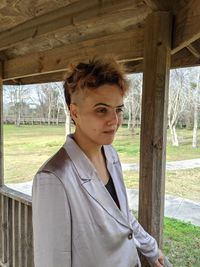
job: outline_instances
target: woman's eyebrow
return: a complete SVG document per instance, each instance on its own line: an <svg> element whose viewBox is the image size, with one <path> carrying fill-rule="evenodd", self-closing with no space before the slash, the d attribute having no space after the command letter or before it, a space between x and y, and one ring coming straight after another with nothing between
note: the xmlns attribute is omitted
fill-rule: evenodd
<svg viewBox="0 0 200 267"><path fill-rule="evenodd" d="M100 103L102 102L95 104L94 107L100 106L104 106L108 107L117 108L124 107L124 104L114 107L105 103Z"/></svg>

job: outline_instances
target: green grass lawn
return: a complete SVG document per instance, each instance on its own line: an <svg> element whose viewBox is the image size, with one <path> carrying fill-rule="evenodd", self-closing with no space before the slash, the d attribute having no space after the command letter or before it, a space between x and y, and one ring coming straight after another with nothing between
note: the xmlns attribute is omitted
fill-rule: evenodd
<svg viewBox="0 0 200 267"><path fill-rule="evenodd" d="M166 217L164 218L163 241L163 247L162 249L164 253L168 257L169 261L173 264L174 267L200 267L200 227L193 225L190 223L183 222L176 219ZM133 211L133 212L137 219L137 212Z"/></svg>
<svg viewBox="0 0 200 267"><path fill-rule="evenodd" d="M163 245L164 249L163 250L173 264L174 267L200 267L200 227L199 227L173 219L169 218L165 218L164 225L164 240Z"/></svg>
<svg viewBox="0 0 200 267"><path fill-rule="evenodd" d="M196 169L181 170L167 171L166 174L166 179L165 190L166 194L177 196L193 200L194 201L200 202L200 168L194 168ZM124 171L124 179L126 187L129 188L138 189L139 187L139 172L135 171Z"/></svg>
<svg viewBox="0 0 200 267"><path fill-rule="evenodd" d="M114 143L113 143L119 154L122 161L123 162L129 162L127 163L133 162L137 163L139 162L139 158L140 138L139 131L137 128L136 133L133 137L131 135L127 129L121 127L118 132L116 137ZM197 149L192 148L192 131L183 129L184 130L177 130L178 136L180 140L180 146L176 147L172 146L171 144L169 131L168 130L167 140L168 138L167 147L166 160L169 161L184 160L188 159L199 158L200 156L200 147L196 148ZM200 135L199 138L200 140Z"/></svg>
<svg viewBox="0 0 200 267"><path fill-rule="evenodd" d="M52 126L26 126L16 127L11 125L7 126L7 124L4 128L4 142L5 182L8 183L15 183L29 181L33 178L34 173L36 172L43 162L45 162L51 155L57 151L59 147L63 144L65 140L64 131L64 127Z"/></svg>
<svg viewBox="0 0 200 267"><path fill-rule="evenodd" d="M41 165L44 162L54 153L58 150L65 140L64 131L64 126L43 126L45 125L23 126L17 127L13 125L4 125L4 141L5 175L5 182L7 183L22 182L31 180L34 174ZM139 131L136 129L136 133L133 137L126 128L121 127L118 132L115 140L113 144L117 150L123 163L139 163L139 147L140 143L139 138ZM167 161L187 159L197 158L200 157L200 148L192 149L191 142L192 131L182 130L178 130L178 136L180 136L181 143L179 147L172 147L168 142L167 149ZM171 193L174 194L174 185L179 176L179 181L184 181L184 187L187 180L191 181L190 177L195 176L194 182L197 186L197 193L193 195L199 195L199 186L200 176L197 175L199 171L191 170L187 172L181 171L167 173L167 193ZM138 174L134 172L125 172L125 177L126 185L130 188L137 188L138 184ZM177 191L177 195L181 195L181 193ZM194 187L192 181L191 183L192 188ZM184 191L183 196L187 195ZM168 186L169 182L172 186Z"/></svg>

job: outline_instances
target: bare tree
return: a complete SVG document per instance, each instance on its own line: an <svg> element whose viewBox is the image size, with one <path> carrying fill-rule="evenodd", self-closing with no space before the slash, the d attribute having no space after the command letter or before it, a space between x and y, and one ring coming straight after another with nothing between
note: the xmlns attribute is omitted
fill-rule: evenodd
<svg viewBox="0 0 200 267"><path fill-rule="evenodd" d="M191 83L191 87L193 95L192 101L193 103L193 120L194 118L193 127L193 137L192 146L193 148L197 148L198 140L198 124L199 114L200 96L200 69L199 67L195 69L196 79L196 83L194 82Z"/></svg>
<svg viewBox="0 0 200 267"><path fill-rule="evenodd" d="M183 69L176 69L172 71L171 70L170 81L169 99L168 112L168 124L169 126L172 139L172 145L174 146L178 146L179 144L176 128L178 121L181 115L185 108L187 99L185 93L185 89L188 89L188 75L187 70Z"/></svg>
<svg viewBox="0 0 200 267"><path fill-rule="evenodd" d="M46 108L45 101L43 93L39 90L37 90L37 97L35 101L36 102L38 101L39 102L39 106L38 106L39 108L39 112L41 113L37 114L40 116L40 123L42 123L42 119L44 118L45 120L46 114Z"/></svg>
<svg viewBox="0 0 200 267"><path fill-rule="evenodd" d="M41 117L45 120L47 121L48 125L53 124L56 122L56 118L58 110L57 111L58 103L59 93L57 89L53 83L50 83L46 84L41 84L37 89L37 101L39 102L39 106L41 113Z"/></svg>
<svg viewBox="0 0 200 267"><path fill-rule="evenodd" d="M15 124L16 126L20 126L22 118L22 116L25 112L25 108L27 107L28 102L30 98L30 93L27 87L26 86L18 85L13 86L9 85L11 86L6 86L5 93L10 106L10 110L13 111L13 116L15 116Z"/></svg>
<svg viewBox="0 0 200 267"><path fill-rule="evenodd" d="M62 108L62 104L60 100L61 96L60 98L60 93L59 91L59 95L56 102L57 115L56 116L56 125L60 124L59 123L60 115Z"/></svg>
<svg viewBox="0 0 200 267"><path fill-rule="evenodd" d="M63 87L62 83L55 83L55 85L58 91L59 91L59 95L63 108L65 115L65 133L67 137L67 134L71 133L71 118L69 110L66 104L64 94Z"/></svg>
<svg viewBox="0 0 200 267"><path fill-rule="evenodd" d="M125 100L125 106L128 111L128 129L134 134L137 119L141 120L140 119L141 103L142 84L142 75L140 74L135 74L130 76L129 75L130 86L130 90Z"/></svg>

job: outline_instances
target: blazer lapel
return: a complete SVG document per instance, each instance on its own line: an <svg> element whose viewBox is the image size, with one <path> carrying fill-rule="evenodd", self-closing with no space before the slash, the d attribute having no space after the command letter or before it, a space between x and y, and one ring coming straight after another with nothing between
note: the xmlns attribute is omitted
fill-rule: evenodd
<svg viewBox="0 0 200 267"><path fill-rule="evenodd" d="M88 180L82 183L82 185L83 187L90 196L101 205L104 210L110 214L110 216L111 216L121 224L127 227L129 224L128 225L128 221L126 218L117 206L109 193L105 187L102 182L96 179L91 179L93 180Z"/></svg>
<svg viewBox="0 0 200 267"><path fill-rule="evenodd" d="M112 177L116 192L119 202L121 211L128 222L128 216L129 210L127 197L126 190L124 184L122 172L121 167L121 165L117 156L115 156L117 155L112 153L111 148L110 146L104 146L104 150L107 160L107 168L111 176Z"/></svg>
<svg viewBox="0 0 200 267"><path fill-rule="evenodd" d="M129 227L128 217L126 211L126 205L124 199L123 193L119 187L120 186L117 181L117 179L113 179L116 190L117 195L119 200L121 211L117 206L109 193L102 182L99 178L95 168L91 162L75 142L69 135L67 141L64 146L76 169L80 177L81 184L84 189L93 199L99 203L106 212L121 224ZM107 162L108 171L109 171L112 178L115 174L113 168L110 164L109 159Z"/></svg>

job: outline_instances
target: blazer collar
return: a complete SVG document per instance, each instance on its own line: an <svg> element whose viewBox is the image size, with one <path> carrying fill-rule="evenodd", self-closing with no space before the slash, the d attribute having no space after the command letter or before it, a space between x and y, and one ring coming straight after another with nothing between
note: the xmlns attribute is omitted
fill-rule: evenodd
<svg viewBox="0 0 200 267"><path fill-rule="evenodd" d="M73 138L73 134L71 134L67 136L66 144L65 142L64 147L76 168L79 174L81 179L85 180L85 178L96 179L97 173L95 168L89 159L86 155L77 144L74 140ZM119 161L117 156L113 153L111 151L109 148L110 146L105 145L103 147L107 163L107 165L112 164L114 164Z"/></svg>
<svg viewBox="0 0 200 267"><path fill-rule="evenodd" d="M83 181L86 179L95 179L96 173L96 171L93 165L89 159L86 155L77 144L74 140L72 134L71 134L67 136L66 144L65 142L64 147L66 149L67 153L71 159L76 169L79 174L80 178L84 180Z"/></svg>
<svg viewBox="0 0 200 267"><path fill-rule="evenodd" d="M121 211L114 202L112 198L100 179L99 178L95 168L89 159L72 138L72 135L68 135L67 140L64 146L76 169L79 175L81 180L81 184L88 194L100 204L112 217L125 226L129 225L128 220L128 215L126 194L121 187L123 187L118 180L122 177L116 177L115 168L115 164L119 163L119 159L112 150L110 146L103 146L106 159L107 163L107 168L110 174L113 179L113 182L115 186L117 195L119 200Z"/></svg>

